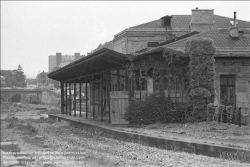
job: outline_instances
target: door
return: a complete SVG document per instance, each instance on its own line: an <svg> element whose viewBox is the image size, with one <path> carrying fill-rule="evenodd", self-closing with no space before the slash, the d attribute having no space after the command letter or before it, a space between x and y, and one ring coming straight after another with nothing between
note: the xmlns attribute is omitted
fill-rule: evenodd
<svg viewBox="0 0 250 167"><path fill-rule="evenodd" d="M220 100L221 104L222 104L226 106L233 106L235 107L236 98L235 91L235 75L221 75L220 78Z"/></svg>
<svg viewBox="0 0 250 167"><path fill-rule="evenodd" d="M110 92L110 104L111 120L111 124L128 124L128 121L125 120L124 115L126 111L128 104L128 92L126 91L112 91L114 92Z"/></svg>

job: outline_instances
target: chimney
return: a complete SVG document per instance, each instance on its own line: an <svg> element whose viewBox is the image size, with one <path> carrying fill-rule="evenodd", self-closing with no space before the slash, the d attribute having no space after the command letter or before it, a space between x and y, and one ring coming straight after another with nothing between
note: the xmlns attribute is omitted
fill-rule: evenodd
<svg viewBox="0 0 250 167"><path fill-rule="evenodd" d="M60 67L58 66L60 65L62 61L62 57L61 53L56 53L56 67Z"/></svg>
<svg viewBox="0 0 250 167"><path fill-rule="evenodd" d="M80 53L75 53L75 60L76 60L80 58Z"/></svg>
<svg viewBox="0 0 250 167"><path fill-rule="evenodd" d="M161 18L162 26L165 27L170 27L171 26L171 22L172 16L165 16Z"/></svg>
<svg viewBox="0 0 250 167"><path fill-rule="evenodd" d="M200 32L204 32L210 30L214 28L214 10L205 9L201 9L195 8L197 9L192 10L192 14L191 18L190 25L191 32L196 31Z"/></svg>
<svg viewBox="0 0 250 167"><path fill-rule="evenodd" d="M230 35L232 39L239 39L239 29L236 25L236 12L234 12L234 16L233 25L230 29L229 31L229 35Z"/></svg>

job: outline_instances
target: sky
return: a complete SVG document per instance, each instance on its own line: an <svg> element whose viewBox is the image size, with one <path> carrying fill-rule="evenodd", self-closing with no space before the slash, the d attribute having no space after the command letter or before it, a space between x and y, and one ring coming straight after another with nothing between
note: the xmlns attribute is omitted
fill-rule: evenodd
<svg viewBox="0 0 250 167"><path fill-rule="evenodd" d="M19 63L22 67L24 72L28 78L35 77L40 71L48 72L48 56L60 52L64 55L74 55L77 51L82 55L87 55L87 53L97 48L100 43L104 43L113 39L114 35L122 31L127 28L155 20L167 15L191 15L191 10L197 7L200 9L214 9L214 14L233 18L233 12L237 11L237 19L250 21L250 1L1 1L1 70L10 70L17 69Z"/></svg>

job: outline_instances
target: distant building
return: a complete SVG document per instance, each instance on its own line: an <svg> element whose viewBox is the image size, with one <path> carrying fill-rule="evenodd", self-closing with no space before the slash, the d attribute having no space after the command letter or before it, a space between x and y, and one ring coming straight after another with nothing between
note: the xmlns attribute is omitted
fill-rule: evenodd
<svg viewBox="0 0 250 167"><path fill-rule="evenodd" d="M56 53L56 55L49 55L49 67L48 71L51 72L56 69L60 68L78 59L82 57L83 56L79 54L81 53L76 53L73 55L63 55L60 53Z"/></svg>

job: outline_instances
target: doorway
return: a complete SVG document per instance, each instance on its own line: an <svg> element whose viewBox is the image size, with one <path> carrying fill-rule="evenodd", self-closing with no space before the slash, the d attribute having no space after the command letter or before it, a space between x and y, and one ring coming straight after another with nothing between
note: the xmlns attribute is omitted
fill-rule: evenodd
<svg viewBox="0 0 250 167"><path fill-rule="evenodd" d="M235 86L235 75L221 75L220 78L220 100L221 104L225 105L226 106L230 106L228 105L235 107L236 103Z"/></svg>

